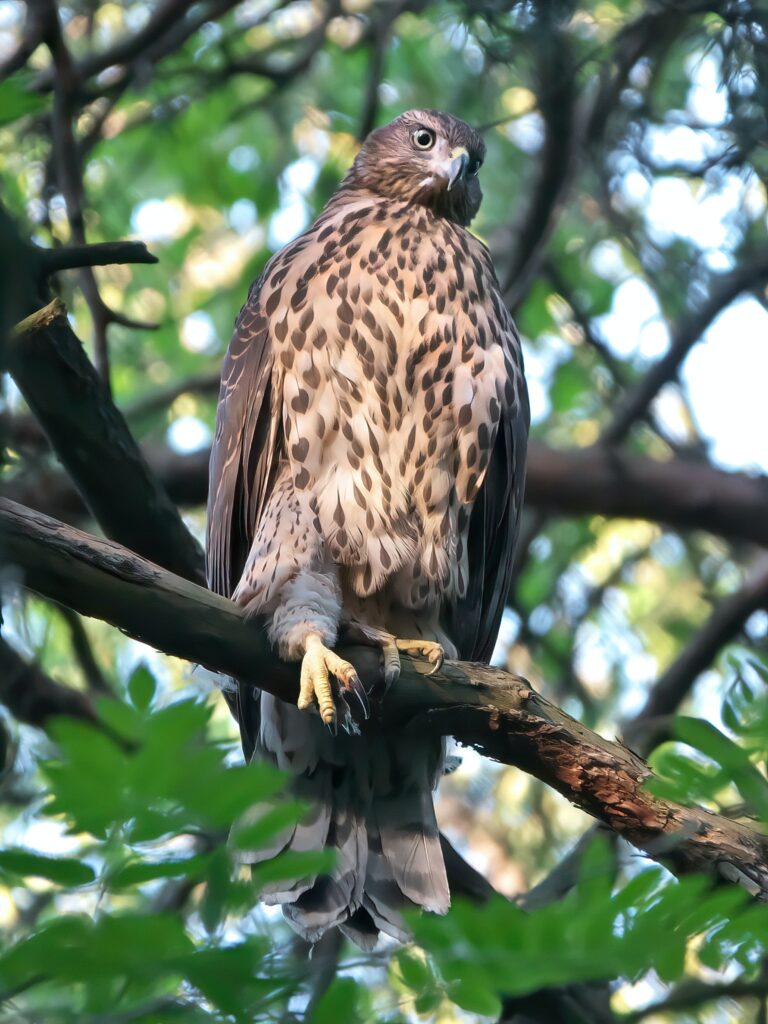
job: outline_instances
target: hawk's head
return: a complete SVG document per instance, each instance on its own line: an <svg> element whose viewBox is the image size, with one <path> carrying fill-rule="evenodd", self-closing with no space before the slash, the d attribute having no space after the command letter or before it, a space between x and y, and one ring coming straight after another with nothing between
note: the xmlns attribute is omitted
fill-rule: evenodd
<svg viewBox="0 0 768 1024"><path fill-rule="evenodd" d="M431 110L415 110L404 113L389 124L372 132L365 141L346 180L347 186L364 188L384 197L421 204L454 221L467 226L478 211L482 197L478 176L485 154L485 145L479 134L464 122L448 114Z"/></svg>

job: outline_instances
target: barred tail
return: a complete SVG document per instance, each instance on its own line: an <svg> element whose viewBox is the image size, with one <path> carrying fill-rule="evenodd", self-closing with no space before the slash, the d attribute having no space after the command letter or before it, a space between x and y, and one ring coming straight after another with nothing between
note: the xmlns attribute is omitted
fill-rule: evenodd
<svg viewBox="0 0 768 1024"><path fill-rule="evenodd" d="M252 862L261 862L285 850L335 850L335 864L330 873L268 886L261 895L266 904L282 904L286 920L305 940L316 943L329 928L338 927L362 948L371 950L381 931L404 942L408 933L402 917L403 909L417 907L443 914L449 908L450 897L431 792L442 763L442 744L406 737L395 743L392 739L352 736L331 737L319 719L262 693L261 724L257 756L265 756L295 775L294 793L312 807L300 824L286 828L270 845L249 857Z"/></svg>

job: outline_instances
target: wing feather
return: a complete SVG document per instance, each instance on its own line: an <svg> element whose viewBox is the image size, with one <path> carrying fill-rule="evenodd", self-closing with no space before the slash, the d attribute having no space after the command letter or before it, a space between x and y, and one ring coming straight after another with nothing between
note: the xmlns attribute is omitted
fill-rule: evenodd
<svg viewBox="0 0 768 1024"><path fill-rule="evenodd" d="M468 560L469 578L465 597L457 601L448 611L445 624L448 634L457 646L460 659L487 662L492 656L511 583L515 549L519 531L525 483L527 440L530 415L527 392L521 366L518 381L518 401L502 415L487 473L471 511L468 533Z"/></svg>
<svg viewBox="0 0 768 1024"><path fill-rule="evenodd" d="M254 534L273 482L282 443L280 424L275 422L272 406L272 381L273 359L268 322L260 308L260 284L259 280L252 288L236 322L235 331L222 367L216 428L210 459L206 555L206 568L209 587L220 595L231 596L241 576Z"/></svg>
<svg viewBox="0 0 768 1024"><path fill-rule="evenodd" d="M216 427L209 467L209 489L207 514L206 571L209 588L226 597L231 596L241 576L257 526L273 484L283 445L282 428L273 398L273 355L268 322L261 309L263 276L253 285L236 321L234 334L222 367ZM238 685L234 691L223 691L229 707L239 724L245 757L250 760L258 730L258 703L251 688Z"/></svg>

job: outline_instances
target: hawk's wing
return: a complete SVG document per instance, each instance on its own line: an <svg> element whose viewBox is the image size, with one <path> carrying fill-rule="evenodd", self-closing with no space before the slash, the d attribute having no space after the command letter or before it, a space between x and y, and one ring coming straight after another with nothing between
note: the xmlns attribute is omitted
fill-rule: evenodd
<svg viewBox="0 0 768 1024"><path fill-rule="evenodd" d="M280 417L273 415L272 384L273 356L267 319L262 312L260 298L263 275L251 288L248 298L237 319L234 334L222 367L216 427L210 462L206 549L206 571L209 588L229 598L239 582L262 511L272 487L283 444ZM239 722L246 759L250 755L257 725L258 703L249 697L251 690L240 685L234 694L225 692L230 709Z"/></svg>
<svg viewBox="0 0 768 1024"><path fill-rule="evenodd" d="M448 634L456 645L461 659L486 662L490 660L496 641L512 578L513 561L520 523L525 482L527 443L530 415L527 391L521 369L519 379L519 402L502 417L486 475L472 508L468 533L468 566L469 574L466 596L450 607L446 624Z"/></svg>

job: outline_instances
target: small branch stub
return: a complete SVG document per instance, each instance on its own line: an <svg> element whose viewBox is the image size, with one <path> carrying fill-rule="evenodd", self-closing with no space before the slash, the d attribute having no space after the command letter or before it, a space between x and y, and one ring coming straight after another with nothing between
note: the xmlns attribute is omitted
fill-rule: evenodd
<svg viewBox="0 0 768 1024"><path fill-rule="evenodd" d="M31 314L15 326L12 332L14 338L22 339L33 335L40 331L49 328L56 320L67 317L67 309L62 300L56 297L45 306Z"/></svg>

